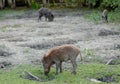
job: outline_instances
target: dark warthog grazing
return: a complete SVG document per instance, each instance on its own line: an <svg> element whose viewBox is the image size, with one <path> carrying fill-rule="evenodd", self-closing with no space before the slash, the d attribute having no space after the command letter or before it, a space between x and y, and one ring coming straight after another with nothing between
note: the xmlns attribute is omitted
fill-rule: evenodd
<svg viewBox="0 0 120 84"><path fill-rule="evenodd" d="M42 7L42 8L39 9L39 14L38 21L41 20L41 17L44 16L47 22L47 18L48 20L49 21L53 21L54 20L54 16L51 11L47 8Z"/></svg>
<svg viewBox="0 0 120 84"><path fill-rule="evenodd" d="M59 46L52 48L48 54L44 55L43 59L42 60L43 65L44 69L45 76L46 74L47 76L50 70L50 67L54 64L56 64L56 75L58 74L58 70L59 68L61 73L62 71L62 62L70 60L72 64L73 68L72 73L75 74L76 74L76 67L77 69L76 59L77 57L80 53L81 61L82 59L81 53L79 48L71 44L67 44L65 45Z"/></svg>

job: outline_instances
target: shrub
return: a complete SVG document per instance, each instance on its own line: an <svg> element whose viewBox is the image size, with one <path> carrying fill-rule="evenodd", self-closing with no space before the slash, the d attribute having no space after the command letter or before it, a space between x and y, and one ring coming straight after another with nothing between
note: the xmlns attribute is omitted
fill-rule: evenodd
<svg viewBox="0 0 120 84"><path fill-rule="evenodd" d="M41 4L33 0L32 1L31 7L34 9L39 9L41 6Z"/></svg>
<svg viewBox="0 0 120 84"><path fill-rule="evenodd" d="M102 2L100 7L102 8L106 8L110 10L115 10L115 9L120 7L120 0L103 0L103 2Z"/></svg>

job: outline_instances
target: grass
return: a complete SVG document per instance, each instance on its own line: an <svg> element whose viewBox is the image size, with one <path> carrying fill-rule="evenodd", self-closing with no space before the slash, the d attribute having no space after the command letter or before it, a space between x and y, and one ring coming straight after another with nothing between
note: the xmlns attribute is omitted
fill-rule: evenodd
<svg viewBox="0 0 120 84"><path fill-rule="evenodd" d="M93 13L84 15L84 17L93 21L94 21L94 23L98 24L100 20L101 21L102 20L101 17L101 12L97 11L96 13L96 11L92 11L92 12Z"/></svg>
<svg viewBox="0 0 120 84"><path fill-rule="evenodd" d="M24 14L26 10L30 10L28 8L24 8L20 7L22 8L12 9L7 8L3 10L1 10L0 15L0 20L4 20L5 16L7 18L12 16L13 18L17 18L15 17L23 14Z"/></svg>
<svg viewBox="0 0 120 84"><path fill-rule="evenodd" d="M101 20L102 22L102 16L101 18L102 12L100 11L92 10L92 12L93 13L84 15L84 17L93 21L94 21L94 23L98 24ZM119 18L120 12L115 12L111 11L110 13L109 11L108 18L108 22L114 23L113 22L119 23L120 21L120 16Z"/></svg>
<svg viewBox="0 0 120 84"><path fill-rule="evenodd" d="M22 26L19 24L16 24L12 25L6 25L1 27L0 32L9 32L10 30L10 28L20 28Z"/></svg>
<svg viewBox="0 0 120 84"><path fill-rule="evenodd" d="M13 25L6 25L1 28L7 28L11 27L12 28L17 28L22 26L19 24L15 24Z"/></svg>
<svg viewBox="0 0 120 84"><path fill-rule="evenodd" d="M4 70L1 69L0 72L0 80L1 84L98 84L89 80L89 79L94 78L99 78L104 76L113 75L113 78L114 76L117 82L109 83L110 84L120 84L120 65L109 66L101 64L82 64L78 66L77 70L77 74L75 75L71 74L70 71L71 70L63 71L63 73L59 73L59 75L53 75L55 74L55 70L53 67L49 75L49 78L45 76L44 76L43 72L43 68L39 66L28 65L20 66L14 68L8 71ZM26 72L24 71L28 71L37 76L41 78L47 82L41 82L32 80L24 79L20 76L25 74L22 72ZM102 84L108 84L104 82L101 82L103 83L99 83ZM48 81L49 80L51 81Z"/></svg>

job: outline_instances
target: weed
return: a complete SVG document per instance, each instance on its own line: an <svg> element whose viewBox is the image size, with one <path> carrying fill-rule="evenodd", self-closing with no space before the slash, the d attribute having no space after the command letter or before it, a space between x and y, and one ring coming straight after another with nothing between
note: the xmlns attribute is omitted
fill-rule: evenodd
<svg viewBox="0 0 120 84"><path fill-rule="evenodd" d="M93 51L92 51L89 49L85 48L84 51L85 56L93 56L94 55Z"/></svg>

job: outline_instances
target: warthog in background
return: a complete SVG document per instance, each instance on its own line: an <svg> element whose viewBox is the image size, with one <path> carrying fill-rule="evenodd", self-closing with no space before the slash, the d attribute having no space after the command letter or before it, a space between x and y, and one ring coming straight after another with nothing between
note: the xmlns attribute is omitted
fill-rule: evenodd
<svg viewBox="0 0 120 84"><path fill-rule="evenodd" d="M102 19L106 22L108 22L108 10L106 9L104 9L102 13Z"/></svg>
<svg viewBox="0 0 120 84"><path fill-rule="evenodd" d="M77 69L76 59L77 57L80 53L81 61L82 59L81 53L79 48L71 44L67 44L65 45L59 46L52 48L48 54L44 55L43 59L42 60L43 65L44 69L45 76L46 74L47 76L50 70L50 67L54 64L56 64L56 75L58 74L58 70L59 68L61 73L62 71L62 62L64 62L70 60L72 64L73 68L72 73L75 74L76 74L76 67Z"/></svg>
<svg viewBox="0 0 120 84"><path fill-rule="evenodd" d="M39 14L38 21L41 20L41 17L44 16L46 21L47 21L48 18L48 21L53 21L54 20L54 16L51 11L47 8L42 7L42 8L39 9Z"/></svg>

